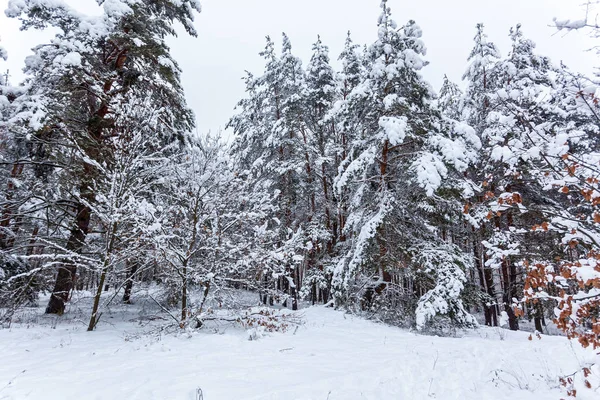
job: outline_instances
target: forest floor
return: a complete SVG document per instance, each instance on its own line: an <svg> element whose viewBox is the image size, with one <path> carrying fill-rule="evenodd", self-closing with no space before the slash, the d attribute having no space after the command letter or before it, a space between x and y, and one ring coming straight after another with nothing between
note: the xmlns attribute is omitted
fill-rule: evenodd
<svg viewBox="0 0 600 400"><path fill-rule="evenodd" d="M81 400L196 400L198 387L202 389L204 400L284 399L289 400L379 400L474 399L548 400L566 398L558 383L559 377L573 373L599 356L592 351L583 349L563 337L542 335L529 340L529 333L486 327L459 333L454 337L427 336L369 321L321 306L308 307L290 314L301 323L291 324L286 332L274 332L261 335L232 323L212 323L199 330L177 331L176 327L166 328L171 317L151 307L153 303L145 300L129 306L117 305L106 311L95 332L86 332L89 296L79 295L63 317L44 316L42 307L28 309L8 327L0 330L0 399ZM577 399L599 400L599 392L579 390Z"/></svg>

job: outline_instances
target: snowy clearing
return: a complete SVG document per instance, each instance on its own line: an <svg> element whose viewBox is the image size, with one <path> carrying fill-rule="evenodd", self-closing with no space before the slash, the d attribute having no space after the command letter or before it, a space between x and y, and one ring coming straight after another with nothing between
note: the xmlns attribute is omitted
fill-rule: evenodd
<svg viewBox="0 0 600 400"><path fill-rule="evenodd" d="M68 319L57 324L54 317L43 316L40 309L28 316L34 323L21 323L0 331L0 350L3 360L0 366L0 399L129 399L195 399L197 387L202 388L205 400L264 399L346 400L351 399L532 399L559 399L565 396L558 387L558 377L578 370L581 364L593 360L594 352L582 350L562 337L545 336L528 340L529 333L493 328L483 328L462 333L463 337L449 338L421 335L366 320L321 306L307 308L298 312L305 323L284 333L272 333L257 340L248 340L248 331L225 324L177 334L160 332L165 320L148 322L139 306L114 308L111 314L104 316L95 332L87 332L72 311ZM579 399L597 399L593 393L579 393ZM85 322L85 312L81 313L81 322Z"/></svg>

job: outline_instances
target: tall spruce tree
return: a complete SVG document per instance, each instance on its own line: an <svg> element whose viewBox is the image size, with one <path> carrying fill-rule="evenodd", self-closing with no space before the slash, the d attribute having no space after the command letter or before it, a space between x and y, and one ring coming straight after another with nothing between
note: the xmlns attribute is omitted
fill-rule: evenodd
<svg viewBox="0 0 600 400"><path fill-rule="evenodd" d="M391 313L387 316L408 321L416 317L417 327L422 328L440 316L448 316L459 324L471 325L475 320L465 311L460 297L465 279L464 269L470 265L470 259L451 243L445 242L439 233L440 225L449 222L436 208L436 202L445 203L440 196L441 190L461 190L452 187L454 170L463 170L479 142L469 130L455 130L453 125L442 118L432 104L432 91L418 72L427 64L423 59L425 52L420 29L412 20L400 29L393 20L387 2L382 1L382 15L378 19L378 40L368 48L366 78L348 96L348 106L359 119L358 131L350 145L349 158L336 181L338 190L345 188L350 192L349 218L346 229L351 239L350 249L335 268L334 283L338 304L347 302L358 294L362 308L381 307ZM449 151L453 145L461 149L461 153Z"/></svg>
<svg viewBox="0 0 600 400"><path fill-rule="evenodd" d="M335 79L335 74L330 64L328 47L324 45L319 37L317 41L313 46L313 54L307 67L307 89L302 93L305 103L305 108L303 112L306 128L304 135L305 143L305 153L307 160L307 171L311 171L311 184L316 203L314 217L307 223L307 239L311 242L309 253L310 262L306 265L304 297L311 297L313 302L320 298L324 301L328 299L329 277L327 273L331 264L334 247L338 239L337 200L333 192L332 186L334 177L337 172L337 163L336 152L335 121L328 118L328 113L337 97L337 83Z"/></svg>
<svg viewBox="0 0 600 400"><path fill-rule="evenodd" d="M276 55L273 41L267 37L267 45L261 54L265 59L265 69L262 75L256 78L250 75L246 78L248 98L238 104L238 113L229 123L237 136L233 151L250 176L257 180L256 190L265 191L276 198L274 221L278 239L273 250L273 257L262 275L266 287L275 287L292 296L292 307L296 308L302 266L305 260L304 253L311 250L306 241L306 223L312 221L316 213L314 159L311 155L309 135L304 118L305 103L302 94L306 89L305 75L300 59L293 55L290 39L283 33L281 57Z"/></svg>
<svg viewBox="0 0 600 400"><path fill-rule="evenodd" d="M474 45L468 58L468 65L462 79L466 84L466 89L462 101L462 119L474 129L482 144L482 149L477 159L468 170L467 176L471 181L487 185L485 173L485 167L489 157L490 146L484 132L487 126L487 119L490 112L493 108L490 100L498 86L496 65L500 58L500 54L495 44L489 41L484 31L484 27L481 23L476 26L477 31L474 40ZM493 229L488 226L487 214L488 210L483 204L485 196L485 188L480 187L468 204L469 212L469 222L472 227L472 241L473 253L483 292L482 301L485 312L486 324L497 326L500 313L500 305L503 301L500 277L498 270L486 265L487 260L486 251L482 242L489 238Z"/></svg>
<svg viewBox="0 0 600 400"><path fill-rule="evenodd" d="M550 77L551 67L549 60L534 53L535 43L522 37L521 27L518 25L510 31L512 46L507 58L499 61L495 68L497 91L490 99L493 110L489 113L484 134L489 147L489 152L485 170L485 179L488 190L488 218L493 224L491 236L483 242L488 260L487 265L501 274L503 310L508 314L510 329L518 330L518 321L513 309L522 290L522 272L518 267L521 251L532 258L553 250L551 242L541 246L538 238L531 240L523 236L540 216L535 212L538 205L551 202L537 182L529 174L530 170L536 169L537 157L536 150L529 148L525 120L541 123L545 117L543 110L543 96L551 92L553 83ZM539 309L536 313L536 327L540 329Z"/></svg>

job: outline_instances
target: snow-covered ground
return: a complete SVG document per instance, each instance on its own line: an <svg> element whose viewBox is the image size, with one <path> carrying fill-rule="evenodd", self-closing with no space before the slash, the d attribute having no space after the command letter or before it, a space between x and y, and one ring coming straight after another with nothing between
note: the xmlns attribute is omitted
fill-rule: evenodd
<svg viewBox="0 0 600 400"><path fill-rule="evenodd" d="M61 320L41 315L42 309L37 309L9 328L0 330L0 399L66 399L155 400L196 399L196 388L202 388L205 400L282 399L288 400L418 399L472 399L551 400L566 397L559 388L557 377L575 372L584 363L593 361L595 353L581 349L562 337L545 336L528 341L529 333L487 328L466 332L455 338L426 336L372 322L321 306L307 308L298 312L304 322L298 328L292 327L285 333L271 333L256 340L248 340L248 332L228 324L214 325L200 330L175 333L160 330L167 320L149 321L138 305L127 311L126 306L120 306L104 316L95 332L85 332L85 309L79 322L76 310L72 309L69 319ZM579 391L577 399L600 399L600 393Z"/></svg>

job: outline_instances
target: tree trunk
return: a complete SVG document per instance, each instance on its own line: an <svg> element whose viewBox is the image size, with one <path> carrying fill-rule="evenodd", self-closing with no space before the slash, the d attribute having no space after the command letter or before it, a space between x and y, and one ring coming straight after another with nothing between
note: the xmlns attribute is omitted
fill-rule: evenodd
<svg viewBox="0 0 600 400"><path fill-rule="evenodd" d="M47 314L52 314L63 315L65 308L65 304L68 300L69 294L73 287L77 269L77 264L72 260L64 260L59 266L54 288L45 312ZM77 206L77 212L75 222L71 230L66 249L74 253L79 253L83 246L88 232L91 216L91 209L80 202Z"/></svg>
<svg viewBox="0 0 600 400"><path fill-rule="evenodd" d="M181 304L181 326L182 328L184 323L187 318L187 299L188 301L187 294L187 265L184 265L182 271L182 281Z"/></svg>
<svg viewBox="0 0 600 400"><path fill-rule="evenodd" d="M387 250L387 244L385 240L385 225L380 225L378 234L379 250L379 273L381 281L385 281L384 277L387 272L386 260ZM384 145L382 151L380 165L380 187L379 189L381 193L383 199L383 195L387 189L387 182L386 178L387 174L387 168L389 149L389 141L385 139Z"/></svg>
<svg viewBox="0 0 600 400"><path fill-rule="evenodd" d="M118 225L115 221L110 225L107 237L107 245L102 268L100 280L98 284L91 315L87 331L93 331L99 320L98 309L104 283L105 283L107 274L111 265L110 261L113 251L116 239Z"/></svg>
<svg viewBox="0 0 600 400"><path fill-rule="evenodd" d="M478 237L474 235L473 246L473 251L475 262L476 267L479 277L481 290L485 293L488 293L487 285L485 276L485 272L481 257L479 251L479 242ZM483 305L485 320L485 326L492 326L492 317L491 308L484 300Z"/></svg>
<svg viewBox="0 0 600 400"><path fill-rule="evenodd" d="M494 282L492 273L493 271L488 268L484 269L484 273L486 281L486 284L488 288L488 294L492 299L496 300L494 303L488 306L492 321L491 326L498 326L498 320L497 318L499 311L496 297L494 293Z"/></svg>
<svg viewBox="0 0 600 400"><path fill-rule="evenodd" d="M106 263L102 270L100 279L94 299L93 307L92 312L87 330L88 331L93 331L99 320L98 312L99 304L102 292L102 288L106 278L108 267Z"/></svg>
<svg viewBox="0 0 600 400"><path fill-rule="evenodd" d="M512 307L509 302L505 302L505 310L508 316L509 322L509 329L514 331L518 331L519 330L519 326L518 319Z"/></svg>
<svg viewBox="0 0 600 400"><path fill-rule="evenodd" d="M26 254L29 256L33 255L35 252L35 245L37 237L39 233L39 227L37 224L33 229L27 250Z"/></svg>
<svg viewBox="0 0 600 400"><path fill-rule="evenodd" d="M138 264L137 260L135 261L128 261L127 279L124 290L123 301L126 304L131 304L131 294L133 286L133 280L138 268Z"/></svg>
<svg viewBox="0 0 600 400"><path fill-rule="evenodd" d="M294 283L290 285L292 301L292 310L298 310L298 292L300 289L299 268L298 267L294 267L292 271L292 283Z"/></svg>
<svg viewBox="0 0 600 400"><path fill-rule="evenodd" d="M324 162L321 166L322 172L322 183L324 196L324 200L326 224L326 229L331 231L331 219L329 203L329 197L327 181L326 170ZM328 251L331 254L337 233L334 228L332 232L332 238L327 245Z"/></svg>
<svg viewBox="0 0 600 400"><path fill-rule="evenodd" d="M542 326L543 318L543 308L540 302L539 301L534 304L534 322L536 331L543 333L543 324Z"/></svg>

